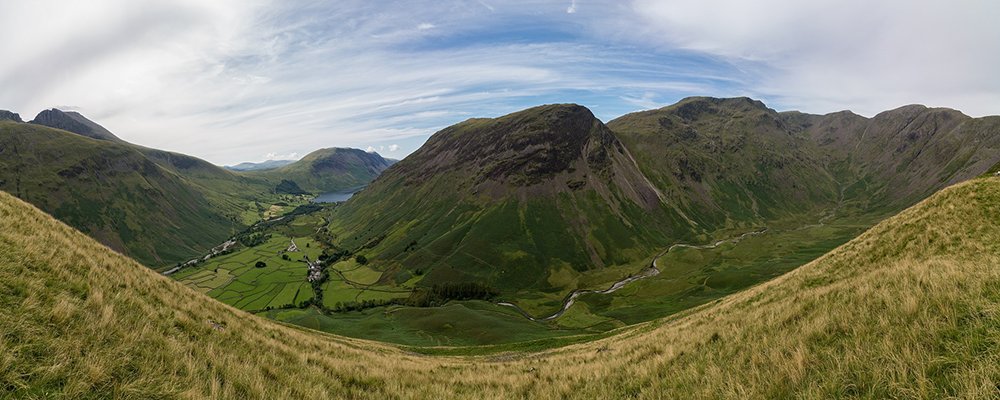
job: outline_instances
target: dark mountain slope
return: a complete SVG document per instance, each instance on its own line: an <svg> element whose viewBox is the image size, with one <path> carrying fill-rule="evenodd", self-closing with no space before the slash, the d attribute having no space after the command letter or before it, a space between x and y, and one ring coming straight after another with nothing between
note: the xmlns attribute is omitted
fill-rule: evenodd
<svg viewBox="0 0 1000 400"><path fill-rule="evenodd" d="M66 112L53 108L39 113L30 123L46 126L67 131L91 138L124 143L125 142L103 127L86 118L77 112Z"/></svg>
<svg viewBox="0 0 1000 400"><path fill-rule="evenodd" d="M23 122L19 114L10 111L4 110L0 110L0 121L11 121L20 123Z"/></svg>
<svg viewBox="0 0 1000 400"><path fill-rule="evenodd" d="M551 276L560 270L567 274L618 264L648 255L668 237L681 237L691 230L686 221L661 201L659 194L642 176L627 149L588 109L575 105L551 105L538 107L494 119L472 119L437 132L419 150L387 170L366 189L337 209L331 229L342 246L367 254L375 266L390 271L383 277L408 276L391 272L402 269L429 273L420 283L427 285L451 281L481 281L508 290L561 287Z"/></svg>

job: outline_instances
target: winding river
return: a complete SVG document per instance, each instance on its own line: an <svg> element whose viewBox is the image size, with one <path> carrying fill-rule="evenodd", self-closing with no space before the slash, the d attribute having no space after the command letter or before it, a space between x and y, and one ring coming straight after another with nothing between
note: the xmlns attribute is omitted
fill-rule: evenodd
<svg viewBox="0 0 1000 400"><path fill-rule="evenodd" d="M658 275L661 272L657 265L658 259L670 252L678 248L711 249L726 243L737 243L748 237L763 234L767 232L767 227L759 230L745 233L733 238L720 240L712 244L703 245L681 244L675 244L655 256L649 266L638 273L615 282L609 287L603 290L578 289L571 292L563 299L562 306L556 313L543 317L535 317L531 315L514 303L506 302L498 302L497 305L509 307L513 308L530 320L535 321L549 321L560 317L573 305L578 297L584 294L610 294L620 289L633 282L643 279Z"/></svg>

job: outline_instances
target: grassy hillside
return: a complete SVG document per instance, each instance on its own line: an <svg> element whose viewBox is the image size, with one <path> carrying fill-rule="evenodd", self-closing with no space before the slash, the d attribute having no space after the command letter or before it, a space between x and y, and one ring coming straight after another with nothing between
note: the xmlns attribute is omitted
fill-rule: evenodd
<svg viewBox="0 0 1000 400"><path fill-rule="evenodd" d="M244 173L248 176L255 176L270 179L276 186L283 180L294 182L296 186L306 192L316 194L354 189L365 186L393 163L376 153L369 153L362 150L349 148L328 148L314 151L297 161L277 168L264 170L249 170Z"/></svg>
<svg viewBox="0 0 1000 400"><path fill-rule="evenodd" d="M262 197L267 191L266 185L224 170L196 158L109 140L99 140L39 125L0 121L0 188L34 204L115 249L135 258L152 267L158 267L191 258L220 243L245 225L243 215L251 206L250 197Z"/></svg>
<svg viewBox="0 0 1000 400"><path fill-rule="evenodd" d="M834 397L995 398L1000 368L1000 223L1000 178L983 178L948 188L811 263L770 282L676 316L628 328L609 338L533 354L511 353L477 356L427 356L386 345L336 337L284 326L234 310L124 258L12 196L0 193L0 321L0 390L4 396L19 398L83 397L352 398L527 398L829 398ZM449 349L425 349L420 352L449 353Z"/></svg>

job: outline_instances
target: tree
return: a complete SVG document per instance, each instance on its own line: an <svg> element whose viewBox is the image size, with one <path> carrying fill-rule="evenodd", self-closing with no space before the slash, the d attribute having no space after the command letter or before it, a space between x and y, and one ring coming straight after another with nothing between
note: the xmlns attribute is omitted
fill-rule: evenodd
<svg viewBox="0 0 1000 400"><path fill-rule="evenodd" d="M262 261L258 261L255 263L255 267L258 268L262 268L266 267L266 263Z"/></svg>
<svg viewBox="0 0 1000 400"><path fill-rule="evenodd" d="M355 258L356 262L359 264L363 265L367 264L368 261L366 257L362 255L357 255Z"/></svg>

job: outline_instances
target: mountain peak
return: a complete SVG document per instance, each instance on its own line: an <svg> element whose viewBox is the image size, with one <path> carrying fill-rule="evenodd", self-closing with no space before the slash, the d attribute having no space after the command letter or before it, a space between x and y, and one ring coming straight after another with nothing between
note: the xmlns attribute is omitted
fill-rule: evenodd
<svg viewBox="0 0 1000 400"><path fill-rule="evenodd" d="M124 142L105 128L76 112L65 112L55 108L41 111L30 123L46 126L67 131L95 139L119 142Z"/></svg>
<svg viewBox="0 0 1000 400"><path fill-rule="evenodd" d="M552 104L534 107L496 118L481 118L471 119L436 132L418 151L400 162L400 171L412 182L419 182L439 172L466 169L472 174L478 175L477 181L503 181L519 186L532 185L556 174L573 169L576 161L584 158L594 165L606 160L606 147L621 149L621 145L606 126L597 119L588 108L574 104Z"/></svg>
<svg viewBox="0 0 1000 400"><path fill-rule="evenodd" d="M4 110L0 110L0 121L7 120L22 123L23 121L18 114L10 111Z"/></svg>
<svg viewBox="0 0 1000 400"><path fill-rule="evenodd" d="M909 104L890 110L882 112L876 115L875 118L889 118L895 116L911 117L926 113L932 113L951 116L949 117L958 117L971 118L960 111L949 108L939 107L930 107L920 104Z"/></svg>

